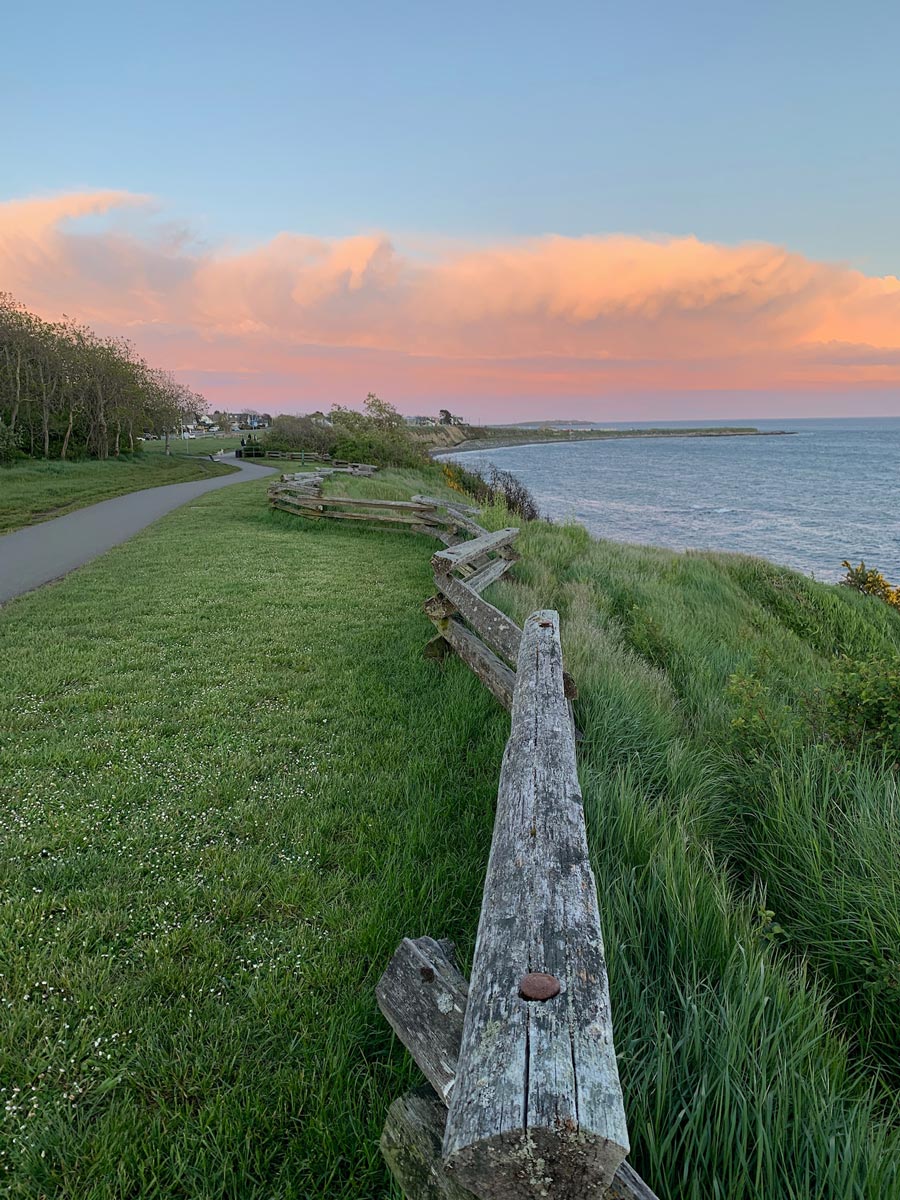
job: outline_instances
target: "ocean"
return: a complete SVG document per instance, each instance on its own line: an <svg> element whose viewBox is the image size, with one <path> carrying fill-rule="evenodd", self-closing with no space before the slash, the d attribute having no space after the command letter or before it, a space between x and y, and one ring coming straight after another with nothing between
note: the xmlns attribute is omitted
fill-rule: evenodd
<svg viewBox="0 0 900 1200"><path fill-rule="evenodd" d="M844 558L880 569L891 582L900 583L900 418L745 420L643 423L649 427L733 425L788 431L792 436L642 439L530 445L445 455L471 468L491 464L514 473L530 488L543 512L555 521L576 520L600 537L672 548L714 549L761 556L831 582L841 577ZM639 428L640 423L610 423L604 427Z"/></svg>

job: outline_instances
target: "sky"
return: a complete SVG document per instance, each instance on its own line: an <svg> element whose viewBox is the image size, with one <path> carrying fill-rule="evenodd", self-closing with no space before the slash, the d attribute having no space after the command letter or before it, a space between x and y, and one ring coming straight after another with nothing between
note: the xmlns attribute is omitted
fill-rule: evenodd
<svg viewBox="0 0 900 1200"><path fill-rule="evenodd" d="M296 411L361 401L372 389L408 413L448 406L472 420L900 414L900 4L880 0L721 4L644 0L590 3L324 4L193 0L134 6L91 0L79 5L51 0L5 14L0 89L5 144L0 159L0 287L51 319L66 313L104 332L126 334L153 363L170 368L220 406Z"/></svg>

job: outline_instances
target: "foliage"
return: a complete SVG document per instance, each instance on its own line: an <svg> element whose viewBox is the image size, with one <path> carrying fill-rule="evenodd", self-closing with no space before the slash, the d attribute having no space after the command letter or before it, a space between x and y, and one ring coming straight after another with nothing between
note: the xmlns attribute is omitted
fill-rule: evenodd
<svg viewBox="0 0 900 1200"><path fill-rule="evenodd" d="M329 414L336 436L333 451L335 457L352 461L370 462L380 466L413 467L427 462L427 455L421 443L413 436L396 408L369 392L362 412L335 404Z"/></svg>
<svg viewBox="0 0 900 1200"><path fill-rule="evenodd" d="M281 416L274 419L271 429L263 436L262 443L267 449L296 451L305 450L353 461L365 461L381 466L411 467L423 465L427 460L422 444L413 436L396 408L373 393L368 393L362 411L336 404L331 408L328 419L316 414L305 416Z"/></svg>
<svg viewBox="0 0 900 1200"><path fill-rule="evenodd" d="M23 455L20 446L20 435L0 418L0 466L9 466Z"/></svg>
<svg viewBox="0 0 900 1200"><path fill-rule="evenodd" d="M847 559L841 563L846 569L846 573L841 583L866 595L877 597L900 611L900 587L896 587L890 584L880 572L871 568L866 568L865 563L861 561L857 567L853 567Z"/></svg>
<svg viewBox="0 0 900 1200"><path fill-rule="evenodd" d="M167 436L179 423L205 411L205 400L165 372L149 366L125 339L102 338L68 318L58 323L43 322L6 293L0 293L0 419L18 436L21 447L28 456L65 459L86 456L102 459L138 450L138 439L145 431Z"/></svg>
<svg viewBox="0 0 900 1200"><path fill-rule="evenodd" d="M890 755L895 762L900 761L900 656L890 661L856 661L844 656L840 661L834 683L828 695L828 704L836 735L852 744L867 742Z"/></svg>
<svg viewBox="0 0 900 1200"><path fill-rule="evenodd" d="M504 506L512 513L527 521L539 519L541 515L537 503L525 484L510 472L501 470L492 464L484 475L470 471L456 462L448 461L441 464L448 485L453 489L468 494L482 504L488 506L499 504Z"/></svg>
<svg viewBox="0 0 900 1200"><path fill-rule="evenodd" d="M334 449L338 436L334 428L325 421L316 420L309 416L281 415L274 418L270 428L262 435L261 444L267 449L289 451L308 451L321 454L330 454Z"/></svg>

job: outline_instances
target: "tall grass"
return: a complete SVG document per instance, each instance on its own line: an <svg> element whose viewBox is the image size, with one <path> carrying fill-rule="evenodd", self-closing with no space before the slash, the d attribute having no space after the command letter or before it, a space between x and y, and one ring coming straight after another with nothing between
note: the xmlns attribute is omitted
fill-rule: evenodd
<svg viewBox="0 0 900 1200"><path fill-rule="evenodd" d="M721 555L686 554L595 541L580 527L525 523L515 579L494 586L492 600L519 617L550 604L562 611L567 665L578 681L584 795L607 942L618 1048L635 1151L632 1158L665 1196L879 1197L900 1194L900 1140L896 1094L900 853L896 775L883 762L827 736L823 703L838 654L891 654L900 643L900 624L885 607L757 560ZM498 503L480 518L491 528L519 522Z"/></svg>
<svg viewBox="0 0 900 1200"><path fill-rule="evenodd" d="M493 599L519 618L540 605L561 610L567 665L578 681L584 792L608 950L616 1033L636 1160L666 1196L891 1196L900 1193L896 1095L900 1018L900 802L896 772L878 758L829 738L822 703L839 653L891 655L900 645L900 621L886 606L759 561L720 555L685 554L592 540L580 527L525 526L516 580L495 585ZM494 527L507 522L499 508L484 517Z"/></svg>

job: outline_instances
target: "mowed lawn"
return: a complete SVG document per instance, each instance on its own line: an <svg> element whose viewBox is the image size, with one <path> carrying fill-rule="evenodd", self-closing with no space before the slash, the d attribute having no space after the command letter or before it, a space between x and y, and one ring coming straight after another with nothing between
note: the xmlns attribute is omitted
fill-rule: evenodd
<svg viewBox="0 0 900 1200"><path fill-rule="evenodd" d="M423 537L308 524L267 510L262 481L203 496L85 569L0 611L4 685L0 706L0 1000L2 1004L0 1193L17 1198L383 1197L394 1195L376 1145L389 1101L418 1079L375 1007L374 983L403 935L454 937L468 954L476 924L508 717L459 662L439 667L421 657L432 628L422 613L433 544Z"/></svg>
<svg viewBox="0 0 900 1200"><path fill-rule="evenodd" d="M186 439L174 436L170 437L169 448L171 455L188 455L226 453L232 451L240 446L242 437L246 438L249 434L236 434L232 435L201 435ZM161 439L147 440L143 445L143 452L165 454L165 440Z"/></svg>
<svg viewBox="0 0 900 1200"><path fill-rule="evenodd" d="M202 459L190 459L182 455L168 456L154 453L129 458L67 462L49 460L21 461L8 468L0 468L0 534L28 525L35 524L112 497L146 488L207 478L232 472L235 467Z"/></svg>

